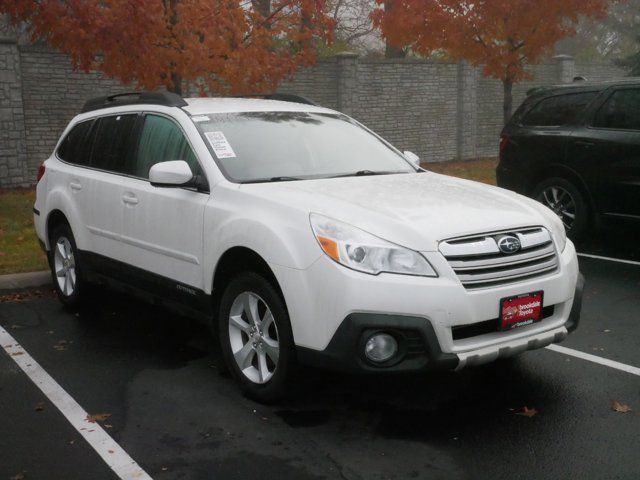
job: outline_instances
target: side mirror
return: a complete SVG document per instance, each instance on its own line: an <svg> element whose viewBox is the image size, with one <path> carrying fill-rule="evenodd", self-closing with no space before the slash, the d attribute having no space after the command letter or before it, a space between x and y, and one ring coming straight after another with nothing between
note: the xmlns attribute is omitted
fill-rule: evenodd
<svg viewBox="0 0 640 480"><path fill-rule="evenodd" d="M419 168L420 166L420 157L416 154L410 151L404 151L403 154L405 158L415 166Z"/></svg>
<svg viewBox="0 0 640 480"><path fill-rule="evenodd" d="M189 165L184 160L178 160L174 161L168 161L157 163L150 168L149 175L150 184L157 187L175 187L184 186L190 183L194 177Z"/></svg>

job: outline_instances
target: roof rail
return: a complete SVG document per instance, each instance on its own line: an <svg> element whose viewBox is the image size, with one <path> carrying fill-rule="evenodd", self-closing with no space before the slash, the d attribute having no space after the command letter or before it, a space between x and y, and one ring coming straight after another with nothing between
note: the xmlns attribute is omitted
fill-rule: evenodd
<svg viewBox="0 0 640 480"><path fill-rule="evenodd" d="M177 107L183 107L188 105L186 101L180 96L174 93L168 92L150 92L144 91L142 92L129 92L94 98L87 101L82 108L81 113L117 106L139 104L150 104Z"/></svg>
<svg viewBox="0 0 640 480"><path fill-rule="evenodd" d="M275 100L288 102L305 104L314 106L318 106L317 103L303 96L294 94L286 93L272 93L268 94L258 94L240 95L236 97L241 98L259 98L271 100Z"/></svg>

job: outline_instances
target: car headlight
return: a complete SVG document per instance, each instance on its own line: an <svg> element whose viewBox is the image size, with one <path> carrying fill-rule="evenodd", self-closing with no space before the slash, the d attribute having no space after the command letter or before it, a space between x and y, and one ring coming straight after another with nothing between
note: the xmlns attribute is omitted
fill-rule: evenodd
<svg viewBox="0 0 640 480"><path fill-rule="evenodd" d="M551 223L551 233L556 243L559 252L563 252L567 243L567 239L566 230L562 221L559 216L552 211L548 209L547 215Z"/></svg>
<svg viewBox="0 0 640 480"><path fill-rule="evenodd" d="M419 253L384 240L350 225L329 218L312 212L310 219L312 230L321 248L330 258L347 267L365 273L376 275L383 272L409 275L437 277L437 274L426 259Z"/></svg>

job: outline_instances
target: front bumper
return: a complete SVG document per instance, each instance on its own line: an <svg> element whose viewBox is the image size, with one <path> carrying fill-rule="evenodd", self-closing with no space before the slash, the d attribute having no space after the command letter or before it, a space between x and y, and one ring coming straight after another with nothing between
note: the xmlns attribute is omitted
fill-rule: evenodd
<svg viewBox="0 0 640 480"><path fill-rule="evenodd" d="M353 372L414 372L430 370L458 370L468 366L477 365L512 356L527 350L537 349L564 340L568 334L577 328L580 320L584 282L584 277L579 273L569 315L563 325L531 335L510 338L502 342L459 353L443 352L432 324L428 319L419 317L369 313L355 313L348 316L341 324L326 348L322 351L298 346L298 360L302 363L313 366L335 370ZM398 342L400 354L395 362L388 364L383 367L372 364L362 355L364 343L370 334L382 331L392 334Z"/></svg>

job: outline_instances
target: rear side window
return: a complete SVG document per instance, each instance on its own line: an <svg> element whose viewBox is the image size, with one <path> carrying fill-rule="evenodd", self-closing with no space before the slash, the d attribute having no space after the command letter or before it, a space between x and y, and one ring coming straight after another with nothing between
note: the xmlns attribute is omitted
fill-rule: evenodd
<svg viewBox="0 0 640 480"><path fill-rule="evenodd" d="M629 130L640 130L640 89L625 89L614 92L596 114L593 127L600 128L620 129Z"/></svg>
<svg viewBox="0 0 640 480"><path fill-rule="evenodd" d="M93 119L76 124L66 136L61 143L57 152L58 157L64 161L72 164L85 165L89 164L89 158L91 150L91 145L89 133L93 124Z"/></svg>
<svg viewBox="0 0 640 480"><path fill-rule="evenodd" d="M200 174L200 169L196 157L182 131L174 122L164 117L155 115L146 115L138 148L137 159L133 175L144 179L148 178L150 169L154 164L166 161L183 160L189 164L194 175Z"/></svg>
<svg viewBox="0 0 640 480"><path fill-rule="evenodd" d="M526 126L540 126L545 127L565 125L576 119L577 115L582 112L585 108L596 96L598 92L584 92L579 93L560 95L555 96L545 99L540 102L528 112L521 123Z"/></svg>
<svg viewBox="0 0 640 480"><path fill-rule="evenodd" d="M131 145L134 139L134 128L138 114L126 114L124 115L115 115L101 118L97 120L97 131L95 140L93 145L91 159L91 166L100 169L117 173L130 173Z"/></svg>

